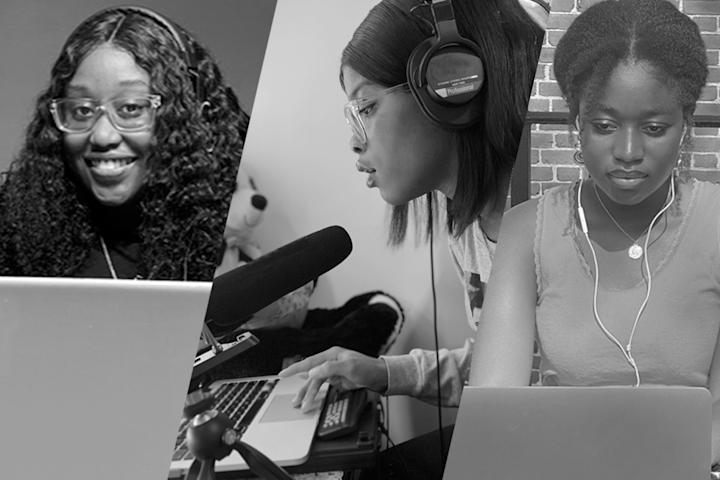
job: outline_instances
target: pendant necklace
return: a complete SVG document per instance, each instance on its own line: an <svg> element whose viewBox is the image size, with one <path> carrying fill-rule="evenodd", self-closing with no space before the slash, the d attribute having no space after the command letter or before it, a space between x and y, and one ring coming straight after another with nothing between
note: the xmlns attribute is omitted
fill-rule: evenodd
<svg viewBox="0 0 720 480"><path fill-rule="evenodd" d="M101 245L106 262L113 279L117 280L118 278L115 269L107 247L103 237L100 236Z"/></svg>
<svg viewBox="0 0 720 480"><path fill-rule="evenodd" d="M625 236L633 242L633 243L628 249L627 253L630 258L636 260L641 258L644 253L643 248L638 243L639 239L643 237L645 234L649 234L648 230L652 222L637 239L633 239L620 225L613 217L604 204L598 192L597 184L594 184L594 190L597 198L601 206L611 220Z"/></svg>

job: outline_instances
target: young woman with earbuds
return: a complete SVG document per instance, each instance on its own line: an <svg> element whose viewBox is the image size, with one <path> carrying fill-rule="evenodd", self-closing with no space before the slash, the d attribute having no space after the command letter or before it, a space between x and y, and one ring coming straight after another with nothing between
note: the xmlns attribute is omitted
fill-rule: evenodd
<svg viewBox="0 0 720 480"><path fill-rule="evenodd" d="M540 371L543 385L587 386L610 385L674 385L708 387L713 395L713 463L720 461L720 356L716 350L720 321L720 186L695 180L684 174L684 151L689 149L694 110L708 75L705 46L695 23L666 0L621 0L601 2L587 9L572 24L557 46L554 63L556 78L569 107L569 120L577 140L576 161L584 167L585 177L574 184L558 187L509 211L503 221L490 284L477 333L469 383L482 386L527 385L531 369L533 342L537 335L541 356Z"/></svg>

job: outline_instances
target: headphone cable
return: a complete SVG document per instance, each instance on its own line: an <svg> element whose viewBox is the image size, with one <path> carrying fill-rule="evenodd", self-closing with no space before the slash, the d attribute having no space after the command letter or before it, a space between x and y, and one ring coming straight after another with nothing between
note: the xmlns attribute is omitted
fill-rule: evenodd
<svg viewBox="0 0 720 480"><path fill-rule="evenodd" d="M429 235L430 237L430 266L433 307L433 321L435 348L436 364L437 398L438 425L440 457L443 468L445 463L444 452L445 452L444 443L444 439L442 433L442 415L441 392L440 364L438 332L437 325L437 304L435 284L434 261L434 254L433 229L431 224Z"/></svg>

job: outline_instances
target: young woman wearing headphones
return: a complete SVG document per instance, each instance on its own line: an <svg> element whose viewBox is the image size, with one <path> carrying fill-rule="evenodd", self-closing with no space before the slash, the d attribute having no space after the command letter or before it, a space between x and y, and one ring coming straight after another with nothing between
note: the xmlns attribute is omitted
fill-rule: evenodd
<svg viewBox="0 0 720 480"><path fill-rule="evenodd" d="M355 32L342 54L340 80L349 101L344 110L353 132L349 147L359 156L355 167L366 176L366 186L378 189L383 199L393 207L390 243L397 244L403 242L412 210L417 218L426 215L427 234L431 233L439 201L446 207L452 254L466 290L468 320L474 328L490 266L507 194L508 183L524 121L529 91L534 75L544 31L523 8L520 2L453 0L450 11L435 6L451 2L420 3L414 0L384 0L374 7ZM437 352L417 349L407 355L372 357L336 347L309 358L280 373L285 376L309 370L311 379L295 400L295 405L307 407L325 380L345 388L367 388L389 395L410 395L435 404L458 406L462 386L467 376L472 342L468 340L462 348ZM435 378L439 360L440 389Z"/></svg>

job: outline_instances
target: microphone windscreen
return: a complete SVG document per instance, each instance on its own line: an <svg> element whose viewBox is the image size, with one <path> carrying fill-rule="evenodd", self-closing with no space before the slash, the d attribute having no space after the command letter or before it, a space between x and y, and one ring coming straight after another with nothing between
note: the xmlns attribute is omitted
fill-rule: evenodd
<svg viewBox="0 0 720 480"><path fill-rule="evenodd" d="M290 243L251 262L219 276L214 279L206 314L205 320L222 326L239 325L248 320L250 316L280 298L312 281L341 263L352 252L352 242L346 231L340 226L331 226Z"/></svg>

